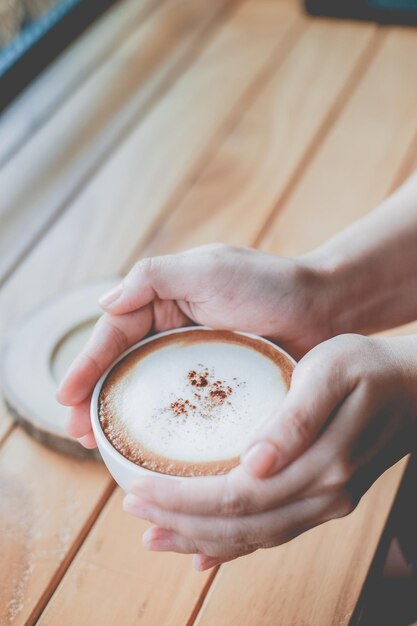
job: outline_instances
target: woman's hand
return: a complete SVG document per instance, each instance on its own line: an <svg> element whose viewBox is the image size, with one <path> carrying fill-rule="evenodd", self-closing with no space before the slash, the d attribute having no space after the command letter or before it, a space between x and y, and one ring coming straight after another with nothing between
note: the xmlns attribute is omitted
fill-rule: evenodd
<svg viewBox="0 0 417 626"><path fill-rule="evenodd" d="M199 247L180 254L143 259L138 262L116 289L102 299L101 303L106 312L99 320L89 341L68 372L59 389L58 401L73 408L67 431L87 447L96 447L89 416L89 405L92 391L99 377L122 352L141 339L150 331L158 332L195 323L218 328L251 332L277 340L294 356L299 356L322 340L331 337L328 284L318 269L310 268L307 263L273 256L249 249L216 245Z"/></svg>
<svg viewBox="0 0 417 626"><path fill-rule="evenodd" d="M261 548L279 545L303 532L328 520L346 515L352 511L363 494L382 473L416 446L417 388L417 336L386 339L367 338L359 335L341 335L314 348L296 365L290 390L276 416L256 433L242 458L242 464L226 476L188 480L144 477L125 498L124 509L157 525L145 533L144 542L151 550L169 550L196 554L195 566L202 570Z"/></svg>

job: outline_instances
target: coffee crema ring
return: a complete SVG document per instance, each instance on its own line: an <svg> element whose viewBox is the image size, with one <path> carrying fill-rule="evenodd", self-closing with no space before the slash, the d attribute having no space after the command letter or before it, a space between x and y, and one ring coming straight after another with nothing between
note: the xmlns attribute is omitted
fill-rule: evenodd
<svg viewBox="0 0 417 626"><path fill-rule="evenodd" d="M282 400L289 388L294 364L288 356L268 341L248 335L225 330L191 329L158 336L131 351L112 368L103 383L98 398L98 415L102 431L111 445L129 461L154 472L178 476L197 476L225 474L238 465L244 442L250 434Z"/></svg>

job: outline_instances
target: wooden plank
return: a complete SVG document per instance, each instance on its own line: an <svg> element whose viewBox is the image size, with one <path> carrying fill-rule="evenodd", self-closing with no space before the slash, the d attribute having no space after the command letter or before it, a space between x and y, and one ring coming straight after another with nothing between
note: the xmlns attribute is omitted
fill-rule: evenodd
<svg viewBox="0 0 417 626"><path fill-rule="evenodd" d="M0 459L0 551L2 558L0 573L1 600L0 605L0 623L4 625L11 624L15 625L33 623L48 594L48 587L64 571L88 529L86 518L92 522L112 488L112 482L102 465L93 461L65 458L65 463L58 454L41 446L22 432L15 430L2 448Z"/></svg>
<svg viewBox="0 0 417 626"><path fill-rule="evenodd" d="M71 626L75 624L114 624L118 615L124 626L133 626L139 623L162 626L187 623L193 608L205 586L211 578L212 573L199 574L191 568L190 557L183 555L153 555L143 547L139 538L149 525L144 522L135 520L122 511L122 492L118 490L110 499L77 556L77 567L71 565L66 574L72 583L59 588L56 595L58 601L48 605L37 624ZM112 535L106 534L109 528L116 530ZM89 593L84 592L89 588Z"/></svg>
<svg viewBox="0 0 417 626"><path fill-rule="evenodd" d="M296 20L297 11L292 5L252 0L244 5L221 29L207 50L115 155L79 197L70 210L61 217L3 287L0 293L0 334L5 334L14 321L47 297L66 287L89 277L112 273L126 262L139 238L164 205L165 199L173 193L201 159L210 141L218 141L225 128L244 109L252 84L259 84L263 69L280 55L284 55L293 38L288 36ZM0 453L6 455L10 445L16 445L14 462L17 468L22 466L21 454L27 456L31 464L38 466L32 471L26 468L19 481L15 482L16 490L21 492L28 476L42 474L51 478L47 481L27 481L25 497L38 503L39 509L48 512L57 508L60 520L61 512L60 490L72 491L75 483L81 501L76 531L71 537L66 556L58 555L48 561L47 574L41 578L36 570L25 570L24 561L26 538L17 529L13 540L2 561L2 569L6 572L14 568L21 572L26 571L24 589L19 595L18 611L12 625L34 622L63 574L63 559L68 562L87 530L109 488L109 479L104 470L93 475L94 492L84 499L83 486L74 475L72 459L52 453L38 454L39 446L28 439L19 429L15 429ZM47 543L53 530L47 513L33 518L33 533L41 535ZM5 509L0 524L13 525L18 513L12 500ZM11 588L7 587L4 599L6 605L15 604ZM188 135L177 120L193 121ZM33 543L29 554L37 562L38 544ZM23 439L33 450L32 455L18 444ZM159 580L164 579L167 574L165 567L159 572ZM168 595L173 591L164 586L159 593ZM147 174L138 177L142 164ZM150 201L143 205L142 191ZM136 590L146 598L147 589ZM168 165L167 174L161 178L160 174ZM225 87L221 90L212 88L218 84ZM57 484L52 481L54 475L59 477ZM154 196L155 180L159 184ZM174 575L176 588L180 581ZM164 141L154 141L159 135Z"/></svg>
<svg viewBox="0 0 417 626"><path fill-rule="evenodd" d="M0 171L0 182L2 189L0 200L0 282L4 279L56 216L80 190L90 176L109 156L132 126L136 125L174 81L178 74L196 58L225 8L234 4L228 0L215 0L208 4L196 3L191 0L171 0L166 2L117 47L113 54L74 92L38 131ZM95 32L91 34L90 46L95 47Z"/></svg>
<svg viewBox="0 0 417 626"><path fill-rule="evenodd" d="M25 90L0 116L0 168L18 151L31 135L36 132L71 93L90 76L93 71L102 64L139 25L162 0L123 0L118 2L108 10L76 40L30 85Z"/></svg>
<svg viewBox="0 0 417 626"><path fill-rule="evenodd" d="M287 255L302 254L370 209L388 193L406 158L408 148L417 130L417 38L414 32L393 30L388 36L380 52L344 111L338 123L307 170L300 183L278 214L262 247L266 250ZM229 615L231 624L252 624L251 618L263 610L263 624L281 624L348 624L361 590L403 474L406 461L402 461L382 476L363 499L357 510L347 518L321 527L290 544L221 568L196 623L204 626L217 623L220 609ZM300 587L304 592L300 603ZM285 588L285 602L281 597Z"/></svg>
<svg viewBox="0 0 417 626"><path fill-rule="evenodd" d="M226 239L232 236L238 220L245 217L239 202L239 190L246 199L246 179L249 187L253 183L247 174L258 162L266 183L271 175L271 161L277 163L277 170L286 153L282 140L291 138L284 129L275 138L272 133L273 123L271 110L275 107L276 116L285 115L304 93L305 101L298 105L298 122L308 138L312 137L331 110L344 83L348 82L354 68L363 61L375 30L372 26L353 27L347 24L330 28L326 23L320 21L306 31L289 54L281 69L276 70L271 81L215 155L202 176L197 179L184 202L180 203L162 229L165 234L162 238L155 237L152 253L175 251L183 243L205 243L211 236L210 219L218 220L217 213L212 211L208 217L210 202L204 198L207 182L213 179L207 172L223 172L214 178L215 195L210 198L219 202L219 212L223 209L230 214L222 225L222 234ZM144 557L135 540L144 525L136 520L121 522L120 503L121 496L119 489L106 508L106 513L86 540L40 619L40 624L66 623L68 614L77 622L86 619L112 625L123 608L123 618L126 624L134 623L142 600L140 563L146 558L149 582L153 586L153 567L160 563L170 563L171 555L164 561L160 554ZM244 203L244 211L249 211L250 219L245 221L246 229L238 227L239 243L248 243L261 225L270 206L271 189L265 195L265 208L261 193L256 212L250 210L250 202ZM259 119L268 124L264 135L268 157L263 161L256 152L253 163L241 147L246 144L248 153L252 151L253 121ZM170 612L160 611L152 596L142 616L145 623L165 624L177 623ZM224 166L224 154L231 154L223 146L236 149L236 168L242 163L242 170L232 186L234 193L230 202L228 178L230 170ZM116 549L99 556L98 564L96 544L105 544L107 537L118 535L121 527L123 538ZM102 598L103 589L120 589L122 601L104 601L105 607L91 602L91 597ZM291 166L284 171L287 179L303 156L305 147L301 134L291 159ZM315 75L316 94L305 93L306 78ZM285 79L291 91L281 108L281 97ZM220 620L217 614L217 624L232 623L226 611ZM113 567L124 576L119 583L113 576ZM140 552L136 559L137 564L132 564L131 550ZM332 50L337 61L325 64ZM238 135L242 140L235 146L233 139ZM252 614L252 623L261 623L259 619ZM259 193L261 178L257 178L256 188ZM266 110L270 111L270 116L262 116ZM241 162L237 155L245 153ZM280 179L278 187L286 182ZM255 125L256 134L260 129ZM181 623L186 621L183 614Z"/></svg>
<svg viewBox="0 0 417 626"><path fill-rule="evenodd" d="M145 247L140 250L141 254L149 255L176 251L206 242L220 240L226 243L252 245L255 236L273 210L277 199L286 190L288 183L300 168L334 116L340 104L352 88L374 45L376 30L375 26L336 22L329 27L328 21L318 20L312 23L282 64L274 73L267 87L220 147L203 173L174 211L161 223L157 222Z"/></svg>

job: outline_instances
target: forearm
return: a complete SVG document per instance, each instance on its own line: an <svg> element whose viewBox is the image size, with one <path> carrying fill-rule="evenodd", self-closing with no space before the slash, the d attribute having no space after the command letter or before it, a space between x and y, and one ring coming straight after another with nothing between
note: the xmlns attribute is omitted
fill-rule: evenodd
<svg viewBox="0 0 417 626"><path fill-rule="evenodd" d="M404 324L417 318L417 171L406 183L379 207L368 215L350 226L320 247L304 257L306 262L324 274L329 285L329 316L332 321L333 334L352 332L367 334Z"/></svg>

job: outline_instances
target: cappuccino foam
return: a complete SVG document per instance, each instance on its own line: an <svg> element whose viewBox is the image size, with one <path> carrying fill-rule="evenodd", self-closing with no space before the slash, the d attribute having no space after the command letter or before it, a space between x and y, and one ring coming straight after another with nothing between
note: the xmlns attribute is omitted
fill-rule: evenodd
<svg viewBox="0 0 417 626"><path fill-rule="evenodd" d="M110 443L129 460L158 472L185 476L191 475L224 473L236 465L250 433L279 406L288 389L293 364L269 343L228 331L194 330L175 333L154 340L131 352L111 370L101 390L99 398L99 415L102 428Z"/></svg>

